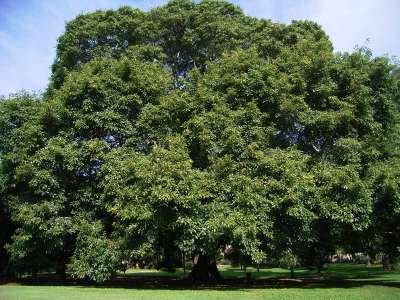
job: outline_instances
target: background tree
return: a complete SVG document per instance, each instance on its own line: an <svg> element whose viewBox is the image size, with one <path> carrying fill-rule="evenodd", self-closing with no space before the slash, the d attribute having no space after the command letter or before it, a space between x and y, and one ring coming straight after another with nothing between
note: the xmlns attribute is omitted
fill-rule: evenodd
<svg viewBox="0 0 400 300"><path fill-rule="evenodd" d="M41 146L42 137L40 127L36 122L37 114L39 107L39 100L37 95L32 95L24 91L20 92L9 96L9 98L1 99L0 104L0 185L0 208L2 228L1 233L1 270L9 273L13 271L9 262L10 256L13 257L13 253L6 253L5 249L15 229L14 215L12 209L15 199L13 194L18 191L18 187L15 183L16 168L22 160L26 158ZM28 267L24 264L24 268Z"/></svg>

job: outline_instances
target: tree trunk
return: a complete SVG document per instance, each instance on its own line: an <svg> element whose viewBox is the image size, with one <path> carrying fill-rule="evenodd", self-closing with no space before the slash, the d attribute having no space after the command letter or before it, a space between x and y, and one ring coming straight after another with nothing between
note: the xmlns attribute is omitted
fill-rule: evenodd
<svg viewBox="0 0 400 300"><path fill-rule="evenodd" d="M323 270L323 265L318 264L317 267L317 273L320 274L321 274L322 268Z"/></svg>
<svg viewBox="0 0 400 300"><path fill-rule="evenodd" d="M384 270L389 271L391 271L395 269L396 260L395 256L394 256L390 254L386 254L383 256L382 263Z"/></svg>
<svg viewBox="0 0 400 300"><path fill-rule="evenodd" d="M32 273L32 278L36 279L38 275L38 268L37 267L33 267L32 270L31 275Z"/></svg>
<svg viewBox="0 0 400 300"><path fill-rule="evenodd" d="M184 274L186 274L186 256L184 251L182 254L182 258L183 270Z"/></svg>
<svg viewBox="0 0 400 300"><path fill-rule="evenodd" d="M369 267L372 265L372 260L370 256L369 257L368 255L367 260L366 266Z"/></svg>
<svg viewBox="0 0 400 300"><path fill-rule="evenodd" d="M223 280L217 268L217 265L215 259L205 254L199 254L197 258L197 263L193 267L191 272L187 278L195 282L204 283L217 282Z"/></svg>
<svg viewBox="0 0 400 300"><path fill-rule="evenodd" d="M291 266L290 267L291 278L292 278L296 277L294 275L294 268L295 267Z"/></svg>
<svg viewBox="0 0 400 300"><path fill-rule="evenodd" d="M56 275L57 275L62 279L66 279L66 267L68 259L67 250L67 243L68 243L67 239L64 239L63 248L60 252L57 258L56 269Z"/></svg>
<svg viewBox="0 0 400 300"><path fill-rule="evenodd" d="M57 275L62 279L66 279L66 264L64 262L60 262L56 268L56 275Z"/></svg>

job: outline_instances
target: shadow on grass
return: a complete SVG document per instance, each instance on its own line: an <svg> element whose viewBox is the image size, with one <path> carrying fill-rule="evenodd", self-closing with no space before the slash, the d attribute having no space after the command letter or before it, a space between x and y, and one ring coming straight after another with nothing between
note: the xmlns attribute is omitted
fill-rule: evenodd
<svg viewBox="0 0 400 300"><path fill-rule="evenodd" d="M225 280L217 283L203 284L196 284L183 278L178 278L183 276L183 272L171 273L140 270L133 270L109 280L101 285L94 285L87 281L70 279L62 280L51 274L44 275L35 279L29 277L2 283L15 283L23 285L52 286L68 286L100 288L116 288L139 289L168 290L196 290L203 289L226 290L239 290L272 288L276 289L285 288L302 288L307 289L320 288L354 288L366 286L378 286L400 288L400 273L383 271L381 267L367 267L360 265L336 265L325 270L322 275L306 269L297 269L295 279L288 278L289 274L286 270L280 269L264 269L257 273L254 268L249 268L252 274L253 280L249 283L245 283L244 278L244 271L239 269L229 267L225 267L220 271Z"/></svg>

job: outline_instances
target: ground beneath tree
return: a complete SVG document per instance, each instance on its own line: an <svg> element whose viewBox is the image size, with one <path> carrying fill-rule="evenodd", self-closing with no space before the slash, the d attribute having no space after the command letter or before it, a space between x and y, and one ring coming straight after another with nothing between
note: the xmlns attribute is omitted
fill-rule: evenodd
<svg viewBox="0 0 400 300"><path fill-rule="evenodd" d="M221 275L221 280L204 283L195 282L180 270L175 273L170 273L153 270L131 269L124 274L119 274L114 278L107 281L97 287L112 288L155 289L210 289L223 290L228 289L233 290L237 289L258 288L307 288L338 287L342 288L359 287L366 285L384 286L396 288L400 288L400 272L396 271L389 272L383 270L382 266L376 266L368 267L364 265L344 264L336 264L331 266L320 274L318 274L314 271L301 268L296 269L295 274L296 278L290 278L290 271L278 268L262 269L258 272L253 268L246 268L251 275L251 281L246 280L246 273L240 269L227 266L218 267ZM67 286L94 286L91 282L87 281L70 279L62 279L53 274L42 274L37 278L25 277L19 280L11 280L0 282L4 284L8 283L19 284L27 286L46 286L50 285Z"/></svg>

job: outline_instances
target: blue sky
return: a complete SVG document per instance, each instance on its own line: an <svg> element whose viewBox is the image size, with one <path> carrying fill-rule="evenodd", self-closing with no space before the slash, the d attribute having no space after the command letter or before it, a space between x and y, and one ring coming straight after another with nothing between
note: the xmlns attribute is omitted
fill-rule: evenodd
<svg viewBox="0 0 400 300"><path fill-rule="evenodd" d="M93 11L97 9L116 8L122 5L128 5L146 10L168 2L163 0L7 0L0 0L0 95L5 95L23 89L38 91L45 89L50 73L50 67L55 55L56 38L63 32L66 21L73 19L79 13ZM364 46L368 38L368 45L375 55L387 55L400 57L400 0L230 0L234 3L240 5L247 14L261 18L271 19L278 22L288 23L295 19L306 19L313 20L321 24L333 42L336 51L352 51L356 45Z"/></svg>

